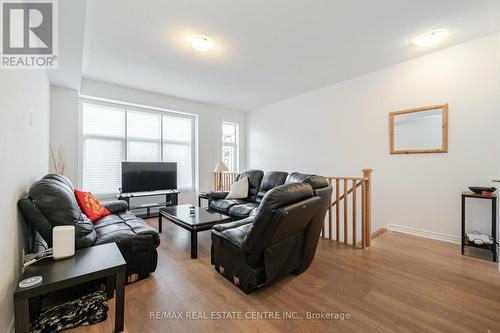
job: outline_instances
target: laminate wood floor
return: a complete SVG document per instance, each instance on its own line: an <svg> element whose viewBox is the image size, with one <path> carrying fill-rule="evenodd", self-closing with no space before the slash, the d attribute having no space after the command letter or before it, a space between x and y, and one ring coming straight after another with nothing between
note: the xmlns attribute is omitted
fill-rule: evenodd
<svg viewBox="0 0 500 333"><path fill-rule="evenodd" d="M149 278L126 287L125 332L356 332L500 332L500 273L495 263L484 260L460 255L459 246L393 232L386 232L373 241L373 246L366 250L354 249L325 240L320 241L314 262L308 270L299 276L292 275L249 295L244 294L216 272L210 264L210 232L199 233L199 260L190 259L190 239L187 231L165 222L161 240L158 269ZM75 329L70 332L112 332L114 321L114 301L110 300L110 315L105 322ZM212 320L208 319L186 319L187 312L210 316L211 313L240 312L245 319ZM307 320L307 312L322 313L349 313L350 320L329 319ZM151 312L179 313L184 319L150 319ZM278 312L279 319L256 319L248 318L266 312ZM297 319L282 319L283 312ZM156 220L149 220L151 224L156 228Z"/></svg>

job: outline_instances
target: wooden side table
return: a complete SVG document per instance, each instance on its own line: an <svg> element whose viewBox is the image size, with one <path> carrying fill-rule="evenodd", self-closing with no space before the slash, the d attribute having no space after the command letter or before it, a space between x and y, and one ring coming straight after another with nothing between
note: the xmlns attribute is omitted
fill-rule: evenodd
<svg viewBox="0 0 500 333"><path fill-rule="evenodd" d="M110 243L77 250L73 257L56 261L47 258L27 267L20 280L37 275L42 276L43 280L40 284L27 288L21 288L17 287L14 294L15 328L17 333L24 333L30 331L29 299L50 292L105 277L107 278L107 295L108 299L113 297L112 283L114 278L116 287L115 310L115 332L123 331L124 325L124 313L125 279L126 264L124 259L115 243Z"/></svg>
<svg viewBox="0 0 500 333"><path fill-rule="evenodd" d="M492 259L495 263L497 260L497 253L496 246L497 242L496 227L497 196L493 194L490 196L485 196L471 192L463 192L461 196L461 252L463 256L465 247L471 247L483 249L488 250L492 252ZM493 244L482 244L478 245L473 242L469 241L466 235L465 226L465 204L466 198L473 198L486 200L490 200L492 205L491 208L491 235L490 235L493 239Z"/></svg>

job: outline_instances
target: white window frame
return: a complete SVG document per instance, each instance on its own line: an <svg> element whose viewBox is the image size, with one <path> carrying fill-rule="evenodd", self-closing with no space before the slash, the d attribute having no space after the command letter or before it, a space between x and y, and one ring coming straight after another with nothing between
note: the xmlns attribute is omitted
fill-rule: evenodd
<svg viewBox="0 0 500 333"><path fill-rule="evenodd" d="M127 161L128 148L127 143L127 111L131 111L149 113L155 113L168 116L191 119L191 144L192 174L191 187L178 188L179 191L186 192L196 191L198 187L197 180L198 164L197 151L198 153L197 140L198 135L197 130L198 115L164 109L145 106L122 102L105 100L98 98L95 99L87 96L80 96L79 100L78 131L78 184L79 188L83 188L84 140L87 137L100 137L95 135L83 135L83 104L90 104L110 108L125 109L125 134L122 140L124 145L124 161ZM163 143L186 143L183 141L163 140L163 117L161 117L161 128L160 153L161 161L163 161ZM113 196L119 192L111 193L100 193L97 195L101 198L115 197ZM148 139L143 140L147 141Z"/></svg>
<svg viewBox="0 0 500 333"><path fill-rule="evenodd" d="M224 120L221 124L221 138L222 142L221 149L221 157L223 161L224 155L224 147L228 146L229 147L233 147L235 152L234 165L232 166L227 166L230 170L232 172L239 172L239 125L240 124L231 122L225 121ZM225 125L235 126L235 142L228 142L224 141L224 138L223 127Z"/></svg>

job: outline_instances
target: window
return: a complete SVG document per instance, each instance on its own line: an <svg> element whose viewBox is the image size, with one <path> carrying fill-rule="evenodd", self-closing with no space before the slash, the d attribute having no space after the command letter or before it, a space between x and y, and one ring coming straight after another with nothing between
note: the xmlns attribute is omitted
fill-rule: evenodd
<svg viewBox="0 0 500 333"><path fill-rule="evenodd" d="M238 158L239 154L238 147L238 130L239 132L238 124L223 122L222 125L222 159L225 164L231 172L238 172Z"/></svg>
<svg viewBox="0 0 500 333"><path fill-rule="evenodd" d="M127 111L127 161L148 162L152 162L161 161L161 115L156 113L150 113L134 111Z"/></svg>
<svg viewBox="0 0 500 333"><path fill-rule="evenodd" d="M123 107L119 105L112 106L95 103L82 102L82 162L82 185L84 190L99 194L107 194L116 193L121 186L121 161L139 161L152 162L156 161L177 162L178 174L178 187L185 189L193 187L194 171L193 139L194 135L194 117L191 116L152 110Z"/></svg>
<svg viewBox="0 0 500 333"><path fill-rule="evenodd" d="M192 158L193 152L192 145L193 129L192 119L186 118L182 118L171 116L163 116L163 154L163 160L167 162L177 162L178 170L178 184L181 184L179 187L191 187L193 175L193 167ZM189 184L189 186L182 186L182 184Z"/></svg>
<svg viewBox="0 0 500 333"><path fill-rule="evenodd" d="M125 158L125 110L94 105L84 104L83 121L83 188L96 193L111 193L116 192L121 185L121 163Z"/></svg>

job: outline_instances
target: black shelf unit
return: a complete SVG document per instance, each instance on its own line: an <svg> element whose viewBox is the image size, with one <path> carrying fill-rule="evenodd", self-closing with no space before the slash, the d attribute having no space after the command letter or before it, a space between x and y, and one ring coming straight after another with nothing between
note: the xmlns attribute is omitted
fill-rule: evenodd
<svg viewBox="0 0 500 333"><path fill-rule="evenodd" d="M154 213L151 213L151 208L161 208L169 206L174 206L178 204L178 198L179 190L162 190L160 191L139 192L127 193L121 193L116 195L117 199L126 201L129 206L129 210L137 210L146 209L147 213L145 214L135 214L139 217L144 218L150 218L159 216L158 212ZM136 205L131 205L130 200L133 198L156 196L165 195L165 201L163 202L152 203Z"/></svg>
<svg viewBox="0 0 500 333"><path fill-rule="evenodd" d="M496 215L497 207L497 196L493 194L490 196L486 196L478 194L471 192L463 192L461 196L461 252L463 256L465 247L470 247L482 249L490 251L492 254L492 261L497 262L497 251L496 247L497 241L496 221L497 219ZM470 198L487 200L491 200L491 235L493 239L493 244L485 244L479 245L472 242L468 239L465 230L465 208L466 198Z"/></svg>

